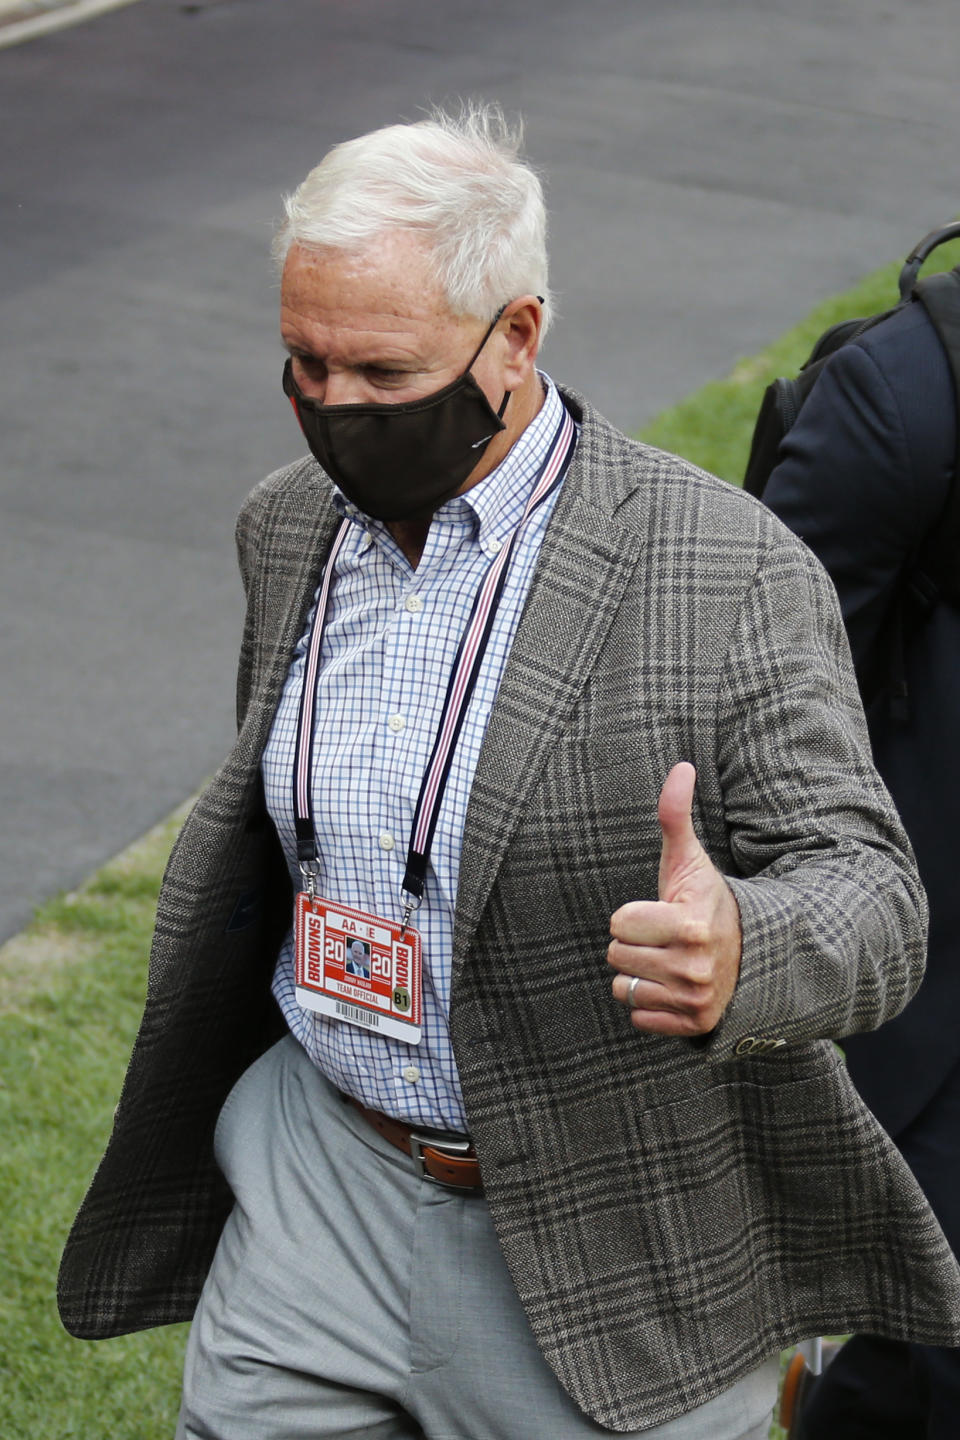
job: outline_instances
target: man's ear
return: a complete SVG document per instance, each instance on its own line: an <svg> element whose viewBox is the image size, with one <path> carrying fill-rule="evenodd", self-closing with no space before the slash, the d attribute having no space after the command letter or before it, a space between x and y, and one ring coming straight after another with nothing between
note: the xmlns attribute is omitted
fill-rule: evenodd
<svg viewBox="0 0 960 1440"><path fill-rule="evenodd" d="M539 348L543 314L542 303L536 295L527 295L516 298L506 306L498 324L498 330L505 340L504 365L504 383L507 390L518 389L528 378L534 368Z"/></svg>

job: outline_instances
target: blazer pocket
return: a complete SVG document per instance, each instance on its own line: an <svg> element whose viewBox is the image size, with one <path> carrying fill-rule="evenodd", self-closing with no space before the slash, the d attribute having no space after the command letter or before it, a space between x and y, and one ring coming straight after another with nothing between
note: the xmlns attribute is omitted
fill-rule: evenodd
<svg viewBox="0 0 960 1440"><path fill-rule="evenodd" d="M585 773L615 769L634 772L649 761L649 748L643 744L638 729L633 727L617 730L603 729L576 735L562 734L547 757L545 768L566 772Z"/></svg>
<svg viewBox="0 0 960 1440"><path fill-rule="evenodd" d="M777 1080L768 1075L722 1083L694 1096L647 1110L637 1117L636 1151L657 1199L656 1235L659 1254L671 1273L670 1288L680 1306L693 1313L707 1305L740 1309L744 1293L757 1286L767 1306L789 1304L791 1290L799 1286L817 1294L837 1281L836 1267L844 1266L843 1286L853 1291L862 1283L891 1216L889 1143L850 1085L840 1063L812 1078Z"/></svg>

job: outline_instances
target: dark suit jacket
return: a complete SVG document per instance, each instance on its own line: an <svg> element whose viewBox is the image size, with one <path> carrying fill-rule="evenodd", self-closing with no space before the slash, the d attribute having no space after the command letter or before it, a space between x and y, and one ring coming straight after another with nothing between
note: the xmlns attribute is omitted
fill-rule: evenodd
<svg viewBox="0 0 960 1440"><path fill-rule="evenodd" d="M545 1355L581 1408L612 1429L646 1428L706 1402L779 1348L804 1335L856 1329L938 1343L960 1343L960 1273L910 1171L854 1091L830 1037L877 1024L904 1004L922 971L924 901L900 825L872 766L834 593L816 560L764 507L679 460L628 440L571 394L582 437L547 532L480 756L464 831L454 939L451 1035L491 1213L521 1300ZM272 476L249 497L237 530L249 605L239 675L239 737L235 749L190 816L173 851L159 907L147 1005L109 1147L70 1237L61 1272L60 1311L73 1333L96 1337L189 1316L229 1201L211 1158L212 1126L229 1085L277 1032L268 984L279 940L290 919L290 892L276 839L263 813L259 758L335 525L329 482L310 459ZM699 768L695 825L741 905L744 962L737 991L720 1026L703 1045L637 1033L610 993L608 916L624 899L656 895L660 842L656 799L669 768L683 757Z"/></svg>
<svg viewBox="0 0 960 1440"><path fill-rule="evenodd" d="M826 367L783 446L782 456L763 498L815 551L836 583L858 673L868 699L889 669L890 625L899 592L921 541L937 526L948 495L955 460L956 408L946 355L921 305L915 304L840 350ZM930 934L927 973L918 995L900 1016L873 1034L853 1037L846 1045L848 1063L859 1090L890 1133L897 1136L919 1112L960 1059L960 885L957 872L960 797L960 610L942 601L905 637L909 712L907 724L895 719L882 693L869 705L868 720L876 764L892 793L913 844L930 903Z"/></svg>

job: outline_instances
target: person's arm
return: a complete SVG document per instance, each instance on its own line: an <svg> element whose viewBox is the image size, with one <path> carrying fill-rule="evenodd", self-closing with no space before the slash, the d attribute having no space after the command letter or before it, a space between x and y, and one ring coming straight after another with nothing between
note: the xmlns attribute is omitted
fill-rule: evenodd
<svg viewBox="0 0 960 1440"><path fill-rule="evenodd" d="M727 658L719 702L719 769L723 808L736 872L725 876L738 905L743 941L736 990L706 1049L722 1059L747 1035L788 1041L837 1037L876 1027L901 1009L923 978L927 907L909 843L891 800L874 767L835 594L824 572L811 553L783 534L772 544L740 609Z"/></svg>
<svg viewBox="0 0 960 1440"><path fill-rule="evenodd" d="M629 902L613 913L608 960L617 972L613 995L631 1008L636 1029L697 1040L714 1058L727 1058L751 1038L780 1046L799 1040L834 1038L875 1027L902 1008L923 977L926 903L903 827L871 760L867 735L834 590L813 555L778 527L736 619L718 698L718 765L715 779L701 767L702 807L722 815L733 860L729 875L719 874L691 825L692 766L674 766L660 799L663 842L658 900Z"/></svg>
<svg viewBox="0 0 960 1440"><path fill-rule="evenodd" d="M926 906L909 843L891 800L873 765L863 713L854 685L836 597L818 562L806 550L785 543L772 548L742 609L726 669L721 725L724 802L732 850L742 877L727 877L740 906L744 950L739 983L727 1020L740 1010L790 1037L838 1037L877 1026L900 1010L923 978Z"/></svg>

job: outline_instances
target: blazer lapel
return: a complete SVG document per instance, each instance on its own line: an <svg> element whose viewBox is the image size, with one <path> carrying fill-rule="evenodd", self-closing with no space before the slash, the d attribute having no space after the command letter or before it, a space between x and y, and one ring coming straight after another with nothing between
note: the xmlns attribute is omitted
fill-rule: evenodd
<svg viewBox="0 0 960 1440"><path fill-rule="evenodd" d="M561 730L590 673L637 561L643 537L625 529L611 513L610 493L593 494L594 489L608 491L609 471L601 487L592 486L589 436L584 432L542 545L535 575L510 653L477 766L464 829L454 933L454 980L479 920L514 829L540 773L546 755ZM637 478L634 464L629 489L636 489Z"/></svg>
<svg viewBox="0 0 960 1440"><path fill-rule="evenodd" d="M256 681L244 729L249 731L250 752L258 765L272 725L297 641L302 635L340 518L324 488L311 472L317 468L310 462L302 487L292 489L284 509L275 520L270 552L262 566L262 574L277 580L266 596L264 630L268 637L259 677Z"/></svg>

